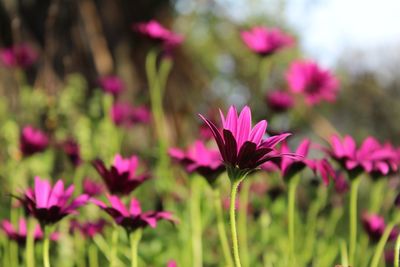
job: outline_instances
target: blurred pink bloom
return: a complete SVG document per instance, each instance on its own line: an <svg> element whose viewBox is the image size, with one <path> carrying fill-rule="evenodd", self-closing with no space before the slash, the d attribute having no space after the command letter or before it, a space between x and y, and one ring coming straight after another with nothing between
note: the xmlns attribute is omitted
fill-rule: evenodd
<svg viewBox="0 0 400 267"><path fill-rule="evenodd" d="M83 190L84 194L86 194L90 197L101 195L104 191L104 188L103 184L97 182L88 178L85 178L83 181Z"/></svg>
<svg viewBox="0 0 400 267"><path fill-rule="evenodd" d="M73 199L72 196L74 189L73 184L66 189L64 189L64 184L62 180L58 180L53 188L48 180L42 180L42 179L36 175L33 189L31 188L27 189L22 197L20 198L21 202L27 211L39 221L41 225L53 224L59 221L68 215L76 213L76 209L85 204L89 197L86 195L81 195Z"/></svg>
<svg viewBox="0 0 400 267"><path fill-rule="evenodd" d="M196 172L203 176L211 185L215 182L217 178L225 169L219 151L214 149L210 149L206 147L202 141L198 140L185 151L178 148L171 148L169 151L169 155L183 165L188 173L192 173Z"/></svg>
<svg viewBox="0 0 400 267"><path fill-rule="evenodd" d="M111 195L107 195L107 197L111 206L107 206L104 202L96 199L92 199L92 202L109 214L114 220L117 224L123 227L130 232L134 231L139 228L143 228L149 226L155 228L158 220L167 220L174 223L177 221L175 220L170 212L162 211L152 211L142 212L140 203L137 199L133 198L131 199L129 209L127 209L123 202L117 196Z"/></svg>
<svg viewBox="0 0 400 267"><path fill-rule="evenodd" d="M267 123L264 119L258 123L252 128L251 110L248 106L244 107L239 116L235 107L231 106L226 117L220 112L223 129L219 130L212 122L200 115L202 119L206 122L213 134L224 162L229 172L234 176L242 176L246 173L253 170L267 161L281 157L282 155L276 153L275 146L286 138L291 134L287 133L263 139L267 127Z"/></svg>
<svg viewBox="0 0 400 267"><path fill-rule="evenodd" d="M123 91L124 89L124 83L118 76L112 75L109 76L101 77L99 80L99 84L103 91L111 94L116 95Z"/></svg>
<svg viewBox="0 0 400 267"><path fill-rule="evenodd" d="M86 222L82 223L77 221L78 220L72 220L70 223L70 228L71 232L78 231L85 237L88 238L92 238L96 235L102 233L104 228L107 224L105 220L101 219L98 220L93 222Z"/></svg>
<svg viewBox="0 0 400 267"><path fill-rule="evenodd" d="M40 130L28 125L23 128L21 133L20 136L20 149L24 156L28 156L38 152L42 152L43 151L48 147L49 143L49 139L48 137L45 133Z"/></svg>
<svg viewBox="0 0 400 267"><path fill-rule="evenodd" d="M126 159L117 154L114 158L114 162L108 170L102 161L98 159L93 161L93 165L102 178L111 194L127 195L135 189L145 181L149 179L150 177L148 173L137 175L136 172L139 166L139 160L137 156L132 156Z"/></svg>
<svg viewBox="0 0 400 267"><path fill-rule="evenodd" d="M145 106L135 107L127 103L115 103L112 107L111 112L111 116L114 123L119 126L124 126L129 127L136 123L148 123L151 119L151 114L149 110Z"/></svg>
<svg viewBox="0 0 400 267"><path fill-rule="evenodd" d="M8 220L3 220L1 223L1 228L6 234L8 238L17 242L18 244L23 245L26 243L27 235L27 224L26 220L21 218L18 225L18 229L15 229L11 222ZM38 241L42 240L44 236L41 228L39 224L35 224L34 235L34 241ZM57 240L59 235L58 233L52 233L50 237L52 241L53 240Z"/></svg>
<svg viewBox="0 0 400 267"><path fill-rule="evenodd" d="M175 262L177 261L171 260L169 262L168 260L167 267L178 267L177 263Z"/></svg>
<svg viewBox="0 0 400 267"><path fill-rule="evenodd" d="M325 185L328 185L331 180L336 181L337 178L336 173L334 169L327 159L312 159L310 160L306 160L308 168L309 167L312 171L313 169L314 174L320 176L322 179Z"/></svg>
<svg viewBox="0 0 400 267"><path fill-rule="evenodd" d="M0 59L3 64L7 67L11 68L13 67L17 67L25 69L28 68L35 63L35 62L38 58L38 54L37 53L30 45L26 44L22 44L18 45L15 45L15 46L3 49L0 49Z"/></svg>
<svg viewBox="0 0 400 267"><path fill-rule="evenodd" d="M75 140L71 139L67 139L62 143L62 147L64 151L64 152L67 156L72 164L75 166L79 166L82 162L82 160L80 154L80 149L78 144Z"/></svg>
<svg viewBox="0 0 400 267"><path fill-rule="evenodd" d="M362 216L362 222L364 229L367 233L372 241L377 242L379 241L383 234L386 227L386 224L384 218L376 214L372 214L364 212ZM389 239L390 240L394 240L397 236L398 232L396 228L394 228L390 234Z"/></svg>
<svg viewBox="0 0 400 267"><path fill-rule="evenodd" d="M334 187L336 192L340 194L346 193L349 189L349 184L347 180L346 179L344 174L339 172L336 172L336 177L334 181Z"/></svg>
<svg viewBox="0 0 400 267"><path fill-rule="evenodd" d="M250 50L258 54L263 56L267 56L277 52L278 51L289 46L293 45L294 42L292 37L284 33L280 29L274 28L269 28L258 26L259 27L254 27L248 31L241 31L241 37L243 41Z"/></svg>
<svg viewBox="0 0 400 267"><path fill-rule="evenodd" d="M288 82L290 90L294 93L299 93L304 95L307 104L312 105L318 104L319 102L324 101L332 102L336 100L338 89L339 84L337 79L327 70L320 68L315 62L311 61L296 61L291 64L289 69L286 74L286 78Z"/></svg>
<svg viewBox="0 0 400 267"><path fill-rule="evenodd" d="M136 23L132 24L132 29L137 32L146 37L157 42L157 43L161 43L164 49L169 51L173 49L182 43L184 39L181 35L175 33L162 26L158 21L154 20L150 20L149 22L144 22Z"/></svg>
<svg viewBox="0 0 400 267"><path fill-rule="evenodd" d="M266 96L266 101L268 106L272 111L277 112L284 112L288 110L294 106L294 100L292 96L288 93L284 91L280 90L273 90L275 91L268 92Z"/></svg>

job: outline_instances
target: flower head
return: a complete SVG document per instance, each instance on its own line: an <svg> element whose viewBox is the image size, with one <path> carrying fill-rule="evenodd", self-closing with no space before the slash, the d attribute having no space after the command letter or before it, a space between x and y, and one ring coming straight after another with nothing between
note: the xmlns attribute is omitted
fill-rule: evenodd
<svg viewBox="0 0 400 267"><path fill-rule="evenodd" d="M325 101L331 102L335 101L338 90L338 81L330 72L319 67L315 62L309 61L294 61L291 65L286 75L287 80L289 85L289 89L294 93L299 93L305 95L306 103L310 105L314 105L324 100Z"/></svg>
<svg viewBox="0 0 400 267"><path fill-rule="evenodd" d="M104 188L103 184L97 182L88 178L85 178L83 181L83 190L84 194L86 194L90 197L101 195L104 191Z"/></svg>
<svg viewBox="0 0 400 267"><path fill-rule="evenodd" d="M127 195L149 178L149 174L145 173L140 175L135 174L138 168L139 160L137 156L132 156L126 159L117 154L114 158L114 161L111 167L108 170L102 161L98 159L93 161L93 165L102 178L105 183L108 190L111 194Z"/></svg>
<svg viewBox="0 0 400 267"><path fill-rule="evenodd" d="M15 228L9 220L4 220L2 221L0 226L3 231L4 231L8 238L17 242L18 244L23 245L26 243L27 235L27 224L26 220L21 218L19 221L18 225L18 229ZM39 224L36 224L35 228L34 229L34 239L35 241L39 241L43 239L44 235L42 230ZM50 237L53 241L58 239L58 233L52 233Z"/></svg>
<svg viewBox="0 0 400 267"><path fill-rule="evenodd" d="M222 159L218 150L212 149L207 148L202 141L198 140L193 143L186 152L178 148L171 148L169 151L170 156L177 161L183 165L188 173L192 173L196 172L203 176L210 184L214 183L219 175L225 170L225 166L223 164Z"/></svg>
<svg viewBox="0 0 400 267"><path fill-rule="evenodd" d="M31 126L25 126L22 130L22 131L20 135L20 149L24 156L28 156L38 152L42 152L43 151L48 147L49 143L49 139L47 135L43 132L42 131Z"/></svg>
<svg viewBox="0 0 400 267"><path fill-rule="evenodd" d="M76 209L85 204L89 197L85 194L73 199L72 196L74 189L73 184L66 189L64 189L64 184L62 180L58 180L53 188L48 180L42 180L42 179L36 175L33 188L29 188L20 199L26 210L39 221L41 225L47 225L56 223L68 215L76 213Z"/></svg>
<svg viewBox="0 0 400 267"><path fill-rule="evenodd" d="M266 96L266 102L268 106L272 111L277 112L284 112L288 110L294 106L294 100L292 96L288 93L284 91L280 90L276 90L269 92Z"/></svg>
<svg viewBox="0 0 400 267"><path fill-rule="evenodd" d="M176 222L171 213L164 211L152 211L142 212L141 206L138 200L134 198L131 199L130 204L128 209L118 196L111 195L107 195L108 200L111 206L107 206L104 202L93 198L92 202L105 211L113 218L116 223L124 228L129 232L135 231L140 228L144 228L148 226L155 228L159 220L167 220L172 222Z"/></svg>
<svg viewBox="0 0 400 267"><path fill-rule="evenodd" d="M119 126L124 126L129 127L136 123L148 123L150 120L151 116L150 112L147 108L143 106L135 107L127 103L116 103L112 106L111 113L111 117L114 123Z"/></svg>
<svg viewBox="0 0 400 267"><path fill-rule="evenodd" d="M104 92L116 95L123 91L124 89L124 83L118 76L112 75L108 76L102 77L99 79L99 84L101 88L102 88Z"/></svg>
<svg viewBox="0 0 400 267"><path fill-rule="evenodd" d="M243 108L239 115L235 107L231 106L226 117L221 113L221 117L223 129L219 130L212 122L200 115L202 119L206 122L212 132L217 144L224 163L231 174L241 176L253 170L265 162L277 158L281 157L274 148L277 144L286 139L290 134L286 133L263 139L267 127L267 123L264 119L258 123L252 128L251 111L247 106Z"/></svg>
<svg viewBox="0 0 400 267"><path fill-rule="evenodd" d="M5 66L10 68L17 67L25 69L28 68L33 65L38 58L38 54L37 53L30 45L26 44L21 44L19 45L15 45L15 46L3 49L0 50L0 59L1 61Z"/></svg>
<svg viewBox="0 0 400 267"><path fill-rule="evenodd" d="M241 31L241 37L243 41L249 49L258 54L263 56L267 56L272 54L276 52L293 44L293 38L283 33L280 29L274 28L258 27L254 27L248 31Z"/></svg>
<svg viewBox="0 0 400 267"><path fill-rule="evenodd" d="M107 224L105 220L101 219L98 220L93 222L86 222L82 223L77 221L78 220L72 220L70 224L70 228L71 232L78 231L85 237L88 238L92 238L96 235L102 233L102 232L104 228Z"/></svg>
<svg viewBox="0 0 400 267"><path fill-rule="evenodd" d="M362 222L364 229L367 233L372 241L378 242L385 231L386 225L384 218L376 214L372 214L364 212L362 216ZM390 232L389 240L392 240L396 238L398 233L397 229L393 229L391 233Z"/></svg>
<svg viewBox="0 0 400 267"><path fill-rule="evenodd" d="M82 162L82 160L80 154L80 149L78 144L75 140L71 139L66 139L62 144L62 148L72 164L75 166L79 166Z"/></svg>
<svg viewBox="0 0 400 267"><path fill-rule="evenodd" d="M169 260L167 264L167 267L177 267L178 266L175 260Z"/></svg>

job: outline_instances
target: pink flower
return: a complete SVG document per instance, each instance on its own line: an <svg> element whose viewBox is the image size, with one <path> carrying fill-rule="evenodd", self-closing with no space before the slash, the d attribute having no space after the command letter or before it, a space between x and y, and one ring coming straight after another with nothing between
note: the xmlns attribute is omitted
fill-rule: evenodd
<svg viewBox="0 0 400 267"><path fill-rule="evenodd" d="M364 229L367 233L372 241L378 242L382 236L386 227L386 224L384 218L376 214L371 214L364 212L362 216L362 222ZM390 232L389 240L392 240L396 238L398 233L397 229L393 229L391 233Z"/></svg>
<svg viewBox="0 0 400 267"><path fill-rule="evenodd" d="M289 36L284 33L279 29L275 28L269 28L258 26L260 27L254 27L248 31L241 31L241 37L243 41L250 50L262 56L267 56L272 54L276 52L293 44L293 38Z"/></svg>
<svg viewBox="0 0 400 267"><path fill-rule="evenodd" d="M24 156L28 156L38 152L42 152L43 151L48 147L49 143L49 139L48 137L45 133L40 130L28 125L23 128L21 133L20 136L20 149Z"/></svg>
<svg viewBox="0 0 400 267"><path fill-rule="evenodd" d="M320 68L315 62L311 61L294 61L291 65L286 75L287 80L289 85L289 89L294 93L299 93L304 95L307 104L311 105L315 105L324 100L330 102L332 102L336 100L338 89L339 84L337 79L327 70Z"/></svg>
<svg viewBox="0 0 400 267"><path fill-rule="evenodd" d="M64 184L62 180L58 180L53 187L51 185L49 181L40 179L37 175L34 182L34 188L29 188L20 199L26 210L39 221L41 225L54 224L70 214L76 213L76 209L85 204L89 197L86 195L81 195L74 199L71 198L74 190L73 184L66 189L64 189Z"/></svg>
<svg viewBox="0 0 400 267"><path fill-rule="evenodd" d="M257 123L252 130L251 110L248 106L244 107L239 116L235 107L231 106L226 118L220 111L223 129L219 130L212 122L200 115L202 119L206 122L212 132L217 144L224 163L225 163L231 178L235 179L253 170L262 164L272 159L281 157L274 148L277 144L286 139L290 134L287 133L263 139L267 126L267 122L263 120Z"/></svg>
<svg viewBox="0 0 400 267"><path fill-rule="evenodd" d="M78 220L72 220L70 224L70 228L71 232L78 231L85 237L88 238L92 238L96 235L102 233L102 232L104 228L107 224L105 220L101 219L98 220L93 222L86 222L82 223L77 221Z"/></svg>
<svg viewBox="0 0 400 267"><path fill-rule="evenodd" d="M280 90L273 90L275 91L268 92L266 96L266 101L269 108L273 111L278 113L279 112L284 112L288 110L294 106L294 100L292 96L288 93L284 91Z"/></svg>
<svg viewBox="0 0 400 267"><path fill-rule="evenodd" d="M137 156L132 156L126 159L117 154L114 158L114 162L108 170L102 161L98 159L93 161L93 165L102 178L111 194L127 195L135 189L145 181L149 179L149 174L145 173L140 175L135 174L138 168L139 161Z"/></svg>
<svg viewBox="0 0 400 267"><path fill-rule="evenodd" d="M175 263L177 262L173 260L169 260L167 264L167 267L178 267L177 263Z"/></svg>
<svg viewBox="0 0 400 267"><path fill-rule="evenodd" d="M176 222L171 213L164 211L152 211L142 212L141 206L138 200L134 198L131 199L129 209L127 209L123 202L117 196L111 195L107 195L107 197L111 206L107 206L104 202L93 198L92 202L105 211L112 217L117 224L125 228L129 232L135 231L139 228L143 228L149 226L152 228L155 228L159 220L167 220L172 222Z"/></svg>
<svg viewBox="0 0 400 267"><path fill-rule="evenodd" d="M15 45L15 46L3 49L0 50L0 59L1 61L5 66L10 68L17 67L25 69L28 68L35 63L35 62L38 58L38 54L37 53L30 45L26 44L21 44L19 45Z"/></svg>
<svg viewBox="0 0 400 267"><path fill-rule="evenodd" d="M173 49L182 43L184 39L183 36L177 34L163 27L160 23L155 20L152 20L148 22L135 23L132 25L132 29L137 32L146 37L162 45L164 49L169 51Z"/></svg>
<svg viewBox="0 0 400 267"><path fill-rule="evenodd" d="M104 191L104 185L88 178L85 178L83 181L83 190L84 194L86 194L90 197L101 195Z"/></svg>
<svg viewBox="0 0 400 267"><path fill-rule="evenodd" d="M104 92L116 95L123 91L124 89L124 84L122 80L117 76L113 75L109 75L111 76L106 76L99 79L99 84L101 88L102 88Z"/></svg>
<svg viewBox="0 0 400 267"><path fill-rule="evenodd" d="M335 191L339 194L341 194L346 193L349 189L349 184L344 175L342 174L344 173L336 172L336 176L334 184Z"/></svg>
<svg viewBox="0 0 400 267"><path fill-rule="evenodd" d="M18 225L18 229L15 229L11 222L8 220L3 220L1 223L1 228L6 234L8 238L17 242L18 244L23 245L26 243L27 235L27 224L26 220L21 218ZM35 224L34 235L34 239L35 241L39 241L43 239L44 235L42 230L39 224ZM58 239L58 233L52 233L50 237L54 241Z"/></svg>
<svg viewBox="0 0 400 267"><path fill-rule="evenodd" d="M320 176L322 179L325 185L328 185L331 180L336 181L337 177L337 175L334 169L327 159L313 159L311 160L306 160L308 168L309 167L312 171L313 169L314 174Z"/></svg>
<svg viewBox="0 0 400 267"><path fill-rule="evenodd" d="M177 161L183 165L188 173L192 173L196 172L203 176L211 185L215 182L217 178L225 169L219 151L214 149L208 149L201 140L196 140L194 144L189 147L186 152L178 148L171 148L169 151L170 156Z"/></svg>
<svg viewBox="0 0 400 267"><path fill-rule="evenodd" d="M80 149L78 144L75 140L71 139L66 139L62 144L62 148L72 164L75 166L79 166L82 162L82 160L80 154Z"/></svg>
<svg viewBox="0 0 400 267"><path fill-rule="evenodd" d="M145 107L143 106L138 107L134 107L131 105L127 103L115 103L112 107L111 112L111 116L114 123L119 126L124 126L129 127L136 123L147 123L150 121L151 117L150 111Z"/></svg>

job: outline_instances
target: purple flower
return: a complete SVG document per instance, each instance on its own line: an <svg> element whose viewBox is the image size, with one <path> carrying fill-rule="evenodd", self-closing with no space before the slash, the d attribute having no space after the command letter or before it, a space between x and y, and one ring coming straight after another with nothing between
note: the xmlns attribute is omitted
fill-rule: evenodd
<svg viewBox="0 0 400 267"><path fill-rule="evenodd" d="M194 144L189 147L186 152L178 148L171 148L169 151L170 156L184 166L184 167L188 173L192 173L196 172L203 176L211 185L215 182L217 178L225 169L219 151L214 149L208 149L201 140L196 140Z"/></svg>
<svg viewBox="0 0 400 267"><path fill-rule="evenodd" d="M11 222L8 220L3 220L1 223L1 228L5 233L9 239L16 241L17 243L21 245L25 245L27 237L27 224L26 220L21 218L18 225L18 229L15 229ZM44 235L42 230L39 224L36 224L34 231L34 239L35 241L39 241L43 239ZM52 241L53 240L57 240L59 235L57 234L59 233L52 233L50 237Z"/></svg>
<svg viewBox="0 0 400 267"><path fill-rule="evenodd" d="M76 209L85 204L89 197L86 195L81 195L74 199L71 198L74 190L73 184L66 189L64 189L64 184L62 180L58 180L53 188L48 180L42 180L42 179L36 175L33 189L29 188L20 199L27 212L35 217L39 221L41 225L47 225L56 223L68 215L76 213Z"/></svg>
<svg viewBox="0 0 400 267"><path fill-rule="evenodd" d="M155 228L159 220L167 220L172 222L176 222L171 213L164 211L152 211L142 212L140 204L138 200L133 197L130 202L129 209L127 209L123 202L117 196L111 195L107 195L107 197L111 206L107 206L104 202L93 198L92 202L105 211L113 218L116 223L124 228L129 232L135 231L140 228L144 228L148 226Z"/></svg>
<svg viewBox="0 0 400 267"><path fill-rule="evenodd" d="M99 79L99 84L101 88L102 88L104 92L116 95L123 91L124 89L124 83L118 76L112 75L108 76L102 77Z"/></svg>
<svg viewBox="0 0 400 267"><path fill-rule="evenodd" d="M330 102L332 102L336 100L338 89L339 84L337 79L327 70L320 68L315 62L311 61L294 61L291 65L286 75L287 80L289 85L289 89L294 93L298 93L303 94L305 98L308 105L314 105L324 100Z"/></svg>
<svg viewBox="0 0 400 267"><path fill-rule="evenodd" d="M313 170L314 174L320 176L322 179L325 185L328 185L331 180L336 181L337 177L337 175L334 169L327 159L315 159L307 160L309 159L305 160L308 167L312 170Z"/></svg>
<svg viewBox="0 0 400 267"><path fill-rule="evenodd" d="M275 91L268 92L266 96L266 102L269 108L273 111L278 113L280 112L284 112L288 110L294 106L294 100L292 96L288 93L284 91L280 90L273 90Z"/></svg>
<svg viewBox="0 0 400 267"><path fill-rule="evenodd" d="M71 139L66 139L62 144L62 148L64 152L67 156L72 164L75 166L79 166L82 162L82 160L80 154L80 149L78 144L75 140Z"/></svg>
<svg viewBox="0 0 400 267"><path fill-rule="evenodd" d="M96 235L102 233L102 232L104 228L107 224L105 220L101 219L98 220L93 222L86 222L82 223L77 221L78 220L72 220L70 223L70 228L71 232L78 231L86 238L92 238Z"/></svg>
<svg viewBox="0 0 400 267"><path fill-rule="evenodd" d="M287 133L263 139L267 126L267 122L263 120L256 124L252 130L251 111L249 107L244 107L239 116L235 107L231 106L226 118L220 113L223 126L223 130L219 130L212 122L200 115L202 119L206 122L212 132L217 144L224 163L235 180L239 176L241 177L248 172L253 170L262 164L270 160L281 157L274 148L279 143L287 138L291 134Z"/></svg>
<svg viewBox="0 0 400 267"><path fill-rule="evenodd" d="M151 177L146 173L139 175L136 174L137 168L138 170L139 161L137 156L132 156L129 158L125 159L118 154L114 158L114 162L108 170L102 161L98 159L93 161L93 165L102 178L111 194L127 195L135 189L145 181Z"/></svg>
<svg viewBox="0 0 400 267"><path fill-rule="evenodd" d="M267 56L273 54L282 49L292 45L293 43L293 38L289 36L284 33L279 29L275 28L268 28L258 26L260 27L254 27L248 31L241 31L241 37L243 41L250 50L262 56Z"/></svg>
<svg viewBox="0 0 400 267"><path fill-rule="evenodd" d="M88 178L85 178L83 181L83 192L90 197L92 197L100 195L104 192L104 188L103 184L97 182Z"/></svg>
<svg viewBox="0 0 400 267"><path fill-rule="evenodd" d="M379 241L385 231L386 225L384 218L376 214L372 214L364 212L362 216L362 222L364 229L367 233L372 241L377 242ZM389 236L389 240L393 240L397 237L398 231L395 227L390 234Z"/></svg>
<svg viewBox="0 0 400 267"><path fill-rule="evenodd" d="M111 113L111 117L114 123L119 126L124 126L129 127L136 123L147 123L149 122L151 118L151 114L147 107L143 106L135 107L127 103L116 103L112 106Z"/></svg>
<svg viewBox="0 0 400 267"><path fill-rule="evenodd" d="M48 147L49 143L49 139L48 137L45 133L40 130L28 125L23 128L21 133L20 136L20 149L24 156L28 156L38 152L42 152L43 151Z"/></svg>
<svg viewBox="0 0 400 267"><path fill-rule="evenodd" d="M169 260L167 264L167 267L178 267L178 266L175 260Z"/></svg>
<svg viewBox="0 0 400 267"><path fill-rule="evenodd" d="M343 175L343 173L337 171L336 173L336 177L334 181L334 186L335 190L338 194L342 194L346 193L349 189L349 184L345 177L345 175Z"/></svg>
<svg viewBox="0 0 400 267"><path fill-rule="evenodd" d="M150 20L152 21L146 22L136 23L132 24L132 29L137 32L146 37L162 45L164 50L169 51L173 49L182 43L184 39L183 36L177 34L163 27L160 23L155 20Z"/></svg>
<svg viewBox="0 0 400 267"><path fill-rule="evenodd" d="M3 49L0 50L0 59L1 61L5 66L10 68L17 67L25 69L28 68L33 65L38 58L38 54L37 53L30 45L26 44L21 44L19 45L15 45L15 46Z"/></svg>

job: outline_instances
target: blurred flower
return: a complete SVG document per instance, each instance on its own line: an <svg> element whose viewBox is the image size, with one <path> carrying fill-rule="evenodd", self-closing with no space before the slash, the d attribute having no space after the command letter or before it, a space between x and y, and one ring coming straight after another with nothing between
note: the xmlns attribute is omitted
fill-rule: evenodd
<svg viewBox="0 0 400 267"><path fill-rule="evenodd" d="M336 173L334 169L327 159L312 159L310 160L306 160L308 168L309 167L312 171L313 169L314 174L321 177L325 185L328 185L331 180L336 181L337 177L336 178Z"/></svg>
<svg viewBox="0 0 400 267"><path fill-rule="evenodd" d="M27 224L26 220L21 218L18 225L18 229L15 229L11 222L8 220L3 220L1 223L1 228L5 233L9 239L16 241L18 244L23 245L26 243L27 235ZM39 241L43 239L44 235L42 230L39 224L35 224L34 235L34 239L35 241ZM52 233L50 237L52 241L53 240L57 240L59 235L57 234L59 233Z"/></svg>
<svg viewBox="0 0 400 267"><path fill-rule="evenodd" d="M175 263L177 262L173 260L169 260L167 264L167 267L178 267L177 263Z"/></svg>
<svg viewBox="0 0 400 267"><path fill-rule="evenodd" d="M99 80L99 84L103 91L111 94L116 95L123 91L124 89L124 84L122 80L117 76L113 75L109 75L111 76L105 76L100 78Z"/></svg>
<svg viewBox="0 0 400 267"><path fill-rule="evenodd" d="M273 111L278 113L279 112L284 112L288 110L294 106L294 100L292 96L288 93L284 91L280 90L273 90L275 91L268 92L266 96L266 102L269 108Z"/></svg>
<svg viewBox="0 0 400 267"><path fill-rule="evenodd" d="M20 149L24 156L28 156L38 152L42 152L43 151L48 147L49 143L49 139L48 137L45 133L40 130L28 125L23 128L21 133L20 136Z"/></svg>
<svg viewBox="0 0 400 267"><path fill-rule="evenodd" d="M277 52L282 49L292 45L294 41L292 37L285 34L280 29L274 28L269 28L258 26L259 27L254 27L248 31L241 31L241 37L243 41L250 50L258 54L263 56L267 56Z"/></svg>
<svg viewBox="0 0 400 267"><path fill-rule="evenodd" d="M82 162L80 154L80 149L78 144L75 140L71 139L67 139L62 143L62 147L64 151L64 152L67 156L72 164L75 166L79 166Z"/></svg>
<svg viewBox="0 0 400 267"><path fill-rule="evenodd" d="M189 147L186 152L178 148L171 148L169 151L170 156L184 166L184 167L188 173L192 173L196 172L203 176L211 185L215 182L217 178L225 169L220 154L218 150L212 149L207 148L202 141L198 140L194 142L194 144Z"/></svg>
<svg viewBox="0 0 400 267"><path fill-rule="evenodd" d="M364 213L363 212L362 218L362 222L364 229L367 233L372 241L377 242L379 241L385 231L386 225L384 218L376 214ZM389 240L392 240L396 238L398 233L397 229L394 228L390 234L389 236Z"/></svg>
<svg viewBox="0 0 400 267"><path fill-rule="evenodd" d="M150 112L145 106L135 107L127 103L116 103L112 105L111 113L111 117L114 123L119 126L124 126L129 127L136 123L147 123L149 122L151 118L151 114Z"/></svg>
<svg viewBox="0 0 400 267"><path fill-rule="evenodd" d="M0 59L3 64L7 67L11 68L13 67L17 67L25 69L28 68L35 63L35 62L38 58L38 54L37 53L30 45L26 44L21 44L19 45L15 45L12 47L7 48L3 49L0 49Z"/></svg>
<svg viewBox="0 0 400 267"><path fill-rule="evenodd" d="M118 154L114 157L114 161L111 167L107 169L102 160L97 159L93 161L93 165L102 178L111 194L127 195L149 178L149 174L145 173L137 176L136 172L138 168L139 161L137 156L132 156L129 158L125 159Z"/></svg>
<svg viewBox="0 0 400 267"><path fill-rule="evenodd" d="M53 188L48 180L42 180L42 179L36 175L34 183L34 189L30 188L25 191L24 195L20 198L21 202L27 211L39 221L41 225L45 225L54 224L70 214L76 213L76 209L85 204L88 200L88 196L84 194L79 196L74 199L71 198L75 187L71 185L64 191L64 184L62 180L58 180Z"/></svg>
<svg viewBox="0 0 400 267"><path fill-rule="evenodd" d="M306 103L310 105L314 105L324 100L330 102L335 102L338 91L338 81L330 72L319 67L315 62L309 61L294 61L291 65L286 75L290 90L295 93L300 93L304 95L306 100Z"/></svg>
<svg viewBox="0 0 400 267"><path fill-rule="evenodd" d="M172 222L176 222L171 213L164 211L152 211L142 212L140 204L138 200L134 198L131 199L130 205L128 210L121 200L117 196L111 195L107 195L107 197L111 206L107 206L104 202L93 198L92 202L109 214L115 221L119 225L125 228L129 232L135 231L139 228L144 228L148 226L155 228L158 220L167 220Z"/></svg>
<svg viewBox="0 0 400 267"><path fill-rule="evenodd" d="M90 197L92 197L100 195L104 192L104 188L103 184L97 182L88 178L85 178L83 181L83 190L84 194L86 194Z"/></svg>
<svg viewBox="0 0 400 267"><path fill-rule="evenodd" d="M349 189L349 184L345 177L345 175L343 175L343 173L337 171L336 173L336 177L334 181L334 187L336 192L340 194L346 193Z"/></svg>
<svg viewBox="0 0 400 267"><path fill-rule="evenodd" d="M72 220L70 223L70 228L71 232L78 231L85 237L88 238L92 238L96 235L102 233L103 230L106 225L107 224L105 220L101 219L98 220L93 222L86 222L82 223L77 221L78 220Z"/></svg>
<svg viewBox="0 0 400 267"><path fill-rule="evenodd" d="M183 36L177 34L167 29L161 25L158 21L154 20L150 20L149 22L144 22L136 23L132 24L132 29L137 32L146 37L162 45L164 50L170 51L182 43L184 39Z"/></svg>
<svg viewBox="0 0 400 267"><path fill-rule="evenodd" d="M279 154L273 149L278 143L284 140L290 135L288 133L270 137L264 140L263 137L267 127L267 123L264 119L258 123L251 130L251 111L249 107L244 107L239 116L235 107L231 106L227 115L226 120L221 111L221 117L223 128L221 132L212 122L200 115L202 119L206 122L213 134L224 162L229 172L234 176L233 179L240 177L264 163L275 158L283 156Z"/></svg>

